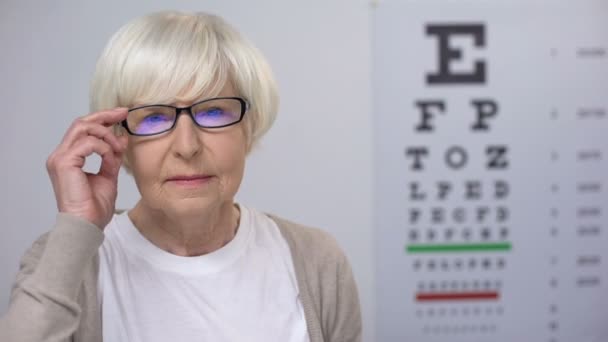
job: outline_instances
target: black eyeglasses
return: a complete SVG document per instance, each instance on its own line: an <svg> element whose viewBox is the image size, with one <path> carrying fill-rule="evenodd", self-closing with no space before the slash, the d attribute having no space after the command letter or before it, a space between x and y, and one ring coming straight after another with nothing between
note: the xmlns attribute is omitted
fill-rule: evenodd
<svg viewBox="0 0 608 342"><path fill-rule="evenodd" d="M121 122L122 126L126 129L129 134L139 136L147 136L159 134L172 130L176 125L178 117L185 111L189 114L193 121L197 126L209 129L226 127L239 123L242 119L248 107L248 103L243 99L239 97L217 97L198 102L188 107L178 107L167 105L149 105L130 109L126 119Z"/></svg>

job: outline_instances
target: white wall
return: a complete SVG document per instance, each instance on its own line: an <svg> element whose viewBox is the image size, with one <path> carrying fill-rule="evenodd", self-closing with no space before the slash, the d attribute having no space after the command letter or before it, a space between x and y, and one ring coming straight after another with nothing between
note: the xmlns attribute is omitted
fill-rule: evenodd
<svg viewBox="0 0 608 342"><path fill-rule="evenodd" d="M374 341L374 296L372 238L372 175L370 21L370 6L367 0L311 0L303 1L257 0L189 1L147 0L125 2L117 0L97 1L32 1L4 0L0 5L0 99L3 121L1 138L0 199L0 218L3 224L0 242L0 313L5 311L11 284L18 266L19 257L37 236L50 228L56 211L53 194L44 166L47 155L54 149L71 121L76 117L88 113L88 81L98 54L111 34L126 21L147 12L163 9L204 10L221 15L243 32L267 55L279 81L282 97L280 116L260 148L250 158L244 182L238 197L240 201L300 222L326 229L337 238L350 258L360 290L363 309L366 341ZM139 195L130 179L123 175L120 180L118 207L129 207Z"/></svg>

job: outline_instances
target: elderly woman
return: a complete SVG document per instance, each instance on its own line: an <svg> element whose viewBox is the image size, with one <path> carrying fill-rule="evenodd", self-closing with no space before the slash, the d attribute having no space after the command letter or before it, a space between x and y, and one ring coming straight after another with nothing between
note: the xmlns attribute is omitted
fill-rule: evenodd
<svg viewBox="0 0 608 342"><path fill-rule="evenodd" d="M137 19L120 29L109 42L97 64L91 87L91 114L75 120L46 163L56 197L58 213L53 229L35 242L23 258L11 298L8 313L1 319L0 341L127 341L131 342L178 341L361 341L361 322L357 291L348 261L334 240L322 231L302 226L233 201L243 177L246 156L273 123L278 107L277 91L270 69L261 54L224 21L213 15L160 12ZM142 199L129 211L116 212L117 180L121 164L134 178ZM103 158L99 172L93 175L82 170L86 157L95 153Z"/></svg>

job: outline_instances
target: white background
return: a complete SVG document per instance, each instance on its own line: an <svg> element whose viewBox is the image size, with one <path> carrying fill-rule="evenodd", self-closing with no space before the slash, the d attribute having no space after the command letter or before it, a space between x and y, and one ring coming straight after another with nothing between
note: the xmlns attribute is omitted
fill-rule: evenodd
<svg viewBox="0 0 608 342"><path fill-rule="evenodd" d="M370 8L368 1L324 0L292 1L268 0L246 1L242 0L188 1L183 0L91 1L59 0L55 1L3 0L0 4L0 94L2 124L0 138L0 215L2 231L0 241L0 313L5 311L11 286L20 257L38 235L51 228L56 210L53 194L44 166L47 156L54 148L73 119L88 112L88 84L97 56L112 33L128 20L151 11L166 9L209 11L223 16L263 51L272 65L280 86L282 101L278 120L258 150L251 155L238 199L242 202L298 222L323 228L335 236L350 258L361 294L366 342L374 340L374 283L372 243L372 170ZM120 175L118 207L130 207L138 199L138 192L128 176Z"/></svg>

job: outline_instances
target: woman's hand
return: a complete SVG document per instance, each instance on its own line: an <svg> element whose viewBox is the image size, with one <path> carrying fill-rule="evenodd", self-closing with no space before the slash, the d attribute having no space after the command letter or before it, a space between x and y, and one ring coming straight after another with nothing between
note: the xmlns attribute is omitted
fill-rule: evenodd
<svg viewBox="0 0 608 342"><path fill-rule="evenodd" d="M122 162L122 154L126 148L127 142L127 136L116 136L113 132L111 126L125 119L127 115L127 108L116 108L118 109L97 112L75 120L65 134L63 140L48 158L46 165L53 187L59 212L71 214L84 219L94 224L101 229L105 228L114 214L119 170ZM96 175L81 170L85 163L85 158L94 153L100 154L102 161L100 169Z"/></svg>

